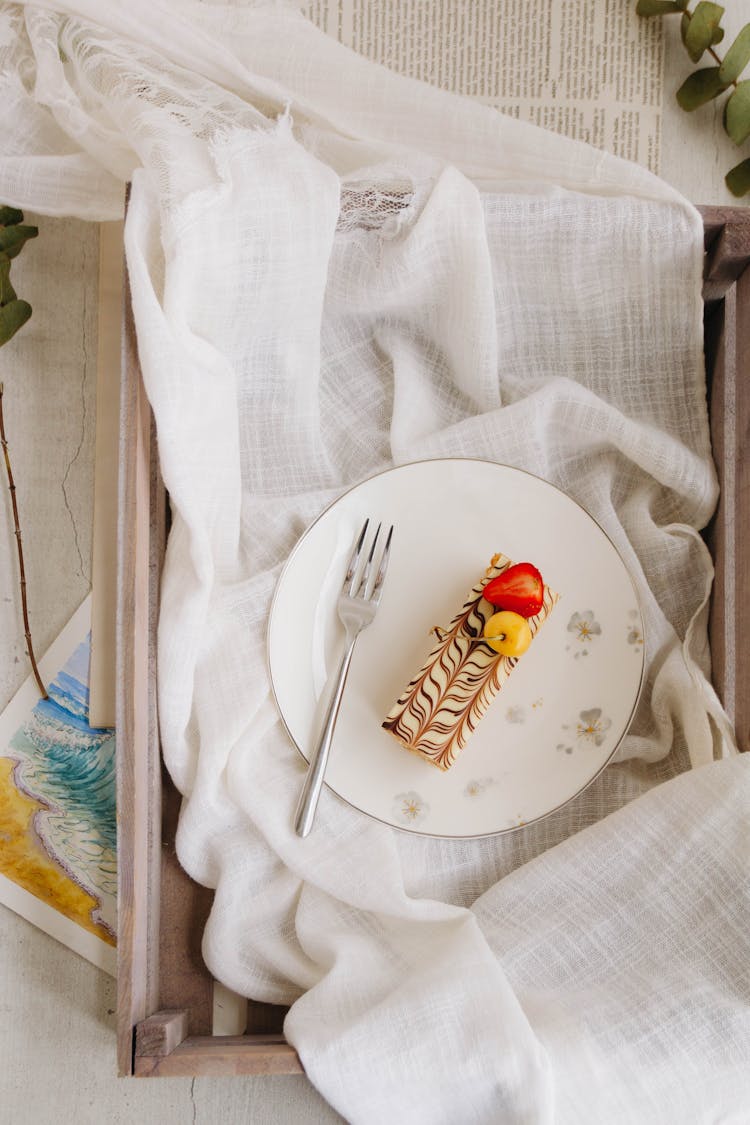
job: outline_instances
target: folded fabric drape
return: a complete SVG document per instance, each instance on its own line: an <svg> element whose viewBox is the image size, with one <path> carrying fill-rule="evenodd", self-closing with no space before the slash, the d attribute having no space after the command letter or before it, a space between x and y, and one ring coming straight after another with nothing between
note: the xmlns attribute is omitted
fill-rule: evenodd
<svg viewBox="0 0 750 1125"><path fill-rule="evenodd" d="M702 228L697 212L662 181L633 165L371 65L318 32L291 4L51 2L0 6L0 198L38 213L100 220L121 214L124 181L132 181L125 246L141 362L172 507L159 630L159 705L165 760L184 800L178 833L179 859L194 878L216 890L203 948L209 969L231 988L258 999L292 1005L285 1028L315 1086L352 1122L692 1122L741 1120L749 1105L748 910L748 765L734 754L730 727L710 684L705 619L713 567L699 533L716 504L702 362ZM390 465L439 456L483 457L535 472L575 497L608 532L637 582L646 624L647 678L638 712L615 762L578 798L534 827L487 840L441 841L394 832L323 793L314 834L300 841L291 826L303 768L272 703L265 657L265 619L282 564L306 525L346 487Z"/></svg>

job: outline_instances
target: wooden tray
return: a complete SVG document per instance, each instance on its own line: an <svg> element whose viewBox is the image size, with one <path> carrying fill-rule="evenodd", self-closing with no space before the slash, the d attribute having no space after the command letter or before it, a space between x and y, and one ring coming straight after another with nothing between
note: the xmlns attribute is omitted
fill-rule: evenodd
<svg viewBox="0 0 750 1125"><path fill-rule="evenodd" d="M212 893L192 882L177 864L173 842L180 799L162 767L156 720L154 635L158 611L158 584L166 534L166 500L159 475L152 419L141 380L129 300L126 293L124 370L122 381L117 632L118 636L118 1068L120 1075L163 1076L301 1073L300 1059L281 1034L285 1009L250 1001L246 1033L240 1036L212 1036L212 981L201 959L200 944ZM750 474L740 451L750 435L750 270L750 211L734 208L704 208L703 213L706 236L705 330L712 436L722 490L720 505L707 534L717 571L710 621L715 686L736 726L741 749L750 749L750 647L745 640L750 622Z"/></svg>

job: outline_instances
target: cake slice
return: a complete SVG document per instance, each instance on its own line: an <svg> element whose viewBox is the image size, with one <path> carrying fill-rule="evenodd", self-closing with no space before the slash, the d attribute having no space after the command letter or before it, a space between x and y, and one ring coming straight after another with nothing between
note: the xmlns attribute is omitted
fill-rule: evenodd
<svg viewBox="0 0 750 1125"><path fill-rule="evenodd" d="M498 609L482 596L486 585L514 565L509 558L499 553L493 557L483 577L473 588L447 630L435 629L438 641L421 669L383 721L382 726L405 747L445 771L451 767L494 698L520 658L499 654L482 638L486 624ZM540 609L527 619L532 640L550 613L559 596L543 583Z"/></svg>

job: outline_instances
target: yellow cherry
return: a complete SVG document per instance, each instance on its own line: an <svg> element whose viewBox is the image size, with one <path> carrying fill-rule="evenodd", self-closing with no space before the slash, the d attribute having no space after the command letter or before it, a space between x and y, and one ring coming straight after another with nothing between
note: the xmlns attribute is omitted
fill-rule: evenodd
<svg viewBox="0 0 750 1125"><path fill-rule="evenodd" d="M519 614L512 611L500 611L489 618L484 627L484 638L493 650L507 657L517 657L523 654L528 648L532 639L532 633L527 620Z"/></svg>

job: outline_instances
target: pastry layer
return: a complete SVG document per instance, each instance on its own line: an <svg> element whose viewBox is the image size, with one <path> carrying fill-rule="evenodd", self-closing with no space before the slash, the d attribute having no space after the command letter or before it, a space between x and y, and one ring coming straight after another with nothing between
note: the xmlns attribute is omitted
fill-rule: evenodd
<svg viewBox="0 0 750 1125"><path fill-rule="evenodd" d="M520 658L507 657L497 653L481 640L485 623L498 609L483 598L482 591L488 582L513 564L505 555L494 555L482 579L473 587L462 607L429 655L423 666L388 714L382 725L406 748L418 754L442 770L449 769L465 746L471 734ZM558 599L558 595L545 584L543 605L539 613L528 620L533 639Z"/></svg>

